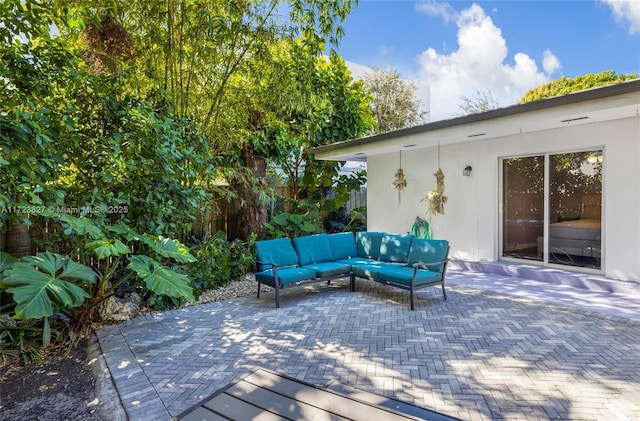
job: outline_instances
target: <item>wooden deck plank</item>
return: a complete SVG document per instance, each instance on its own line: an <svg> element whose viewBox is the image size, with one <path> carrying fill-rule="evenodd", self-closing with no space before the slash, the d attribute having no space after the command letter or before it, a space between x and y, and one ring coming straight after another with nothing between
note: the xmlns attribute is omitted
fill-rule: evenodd
<svg viewBox="0 0 640 421"><path fill-rule="evenodd" d="M201 406L179 419L179 421L227 421L227 419Z"/></svg>
<svg viewBox="0 0 640 421"><path fill-rule="evenodd" d="M273 421L287 420L287 419L252 405L226 393L222 393L217 395L203 405L206 408L222 416L232 420Z"/></svg>
<svg viewBox="0 0 640 421"><path fill-rule="evenodd" d="M228 388L225 393L229 394L255 406L274 413L284 417L296 420L343 421L346 419L330 412L325 411L313 406L297 400L291 397L279 394L243 380Z"/></svg>
<svg viewBox="0 0 640 421"><path fill-rule="evenodd" d="M417 420L418 418L401 414L391 410L375 406L326 390L290 379L262 369L259 369L242 379L245 381L280 394L294 398L299 401L326 411L333 412L348 419L359 420L371 419L377 421L396 421Z"/></svg>
<svg viewBox="0 0 640 421"><path fill-rule="evenodd" d="M396 411L416 417L422 420L431 421L462 421L458 418L452 417L435 411L397 400L342 384L333 380L327 387L328 390L332 390L346 396L352 397L371 404L396 410Z"/></svg>

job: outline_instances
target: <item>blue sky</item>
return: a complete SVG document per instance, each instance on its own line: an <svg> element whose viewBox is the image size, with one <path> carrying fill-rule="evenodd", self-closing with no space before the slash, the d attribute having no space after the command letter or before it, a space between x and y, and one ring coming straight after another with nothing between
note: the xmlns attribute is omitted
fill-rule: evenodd
<svg viewBox="0 0 640 421"><path fill-rule="evenodd" d="M609 70L625 74L640 73L640 0L496 1L456 1L360 0L343 25L345 35L337 50L346 61L350 62L355 76L360 76L364 70L357 65L386 67L391 66L419 87L418 94L424 104L430 104L430 121L450 118L460 114L460 96L472 96L476 90L490 92L501 107L513 104L530 88L564 76L570 77Z"/></svg>

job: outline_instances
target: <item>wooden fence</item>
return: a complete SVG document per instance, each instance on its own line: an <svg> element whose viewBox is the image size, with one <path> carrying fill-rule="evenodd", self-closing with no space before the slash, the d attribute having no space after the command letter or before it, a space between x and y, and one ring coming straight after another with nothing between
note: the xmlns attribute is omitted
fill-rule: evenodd
<svg viewBox="0 0 640 421"><path fill-rule="evenodd" d="M194 239L201 240L220 231L227 232L228 218L228 213L231 206L223 197L216 197L210 200L208 209L203 213L198 213L194 222L192 231L188 233L185 232L179 240L183 242L190 242ZM31 253L52 248L50 242L55 241L56 236L63 236L61 227L58 223L42 222L32 221L34 222L29 230L31 245ZM356 208L366 206L367 189L364 187L359 191L352 191L350 200L346 205L350 211ZM7 242L6 233L0 232L0 251L5 251ZM276 193L284 197L290 196L290 191L286 188L279 188ZM330 198L335 197L335 192L331 191L328 197Z"/></svg>
<svg viewBox="0 0 640 421"><path fill-rule="evenodd" d="M350 199L346 206L349 211L361 207L366 207L367 203L367 187L363 187L358 191L352 190L350 195ZM332 198L335 197L335 191L332 189L329 193L328 198Z"/></svg>

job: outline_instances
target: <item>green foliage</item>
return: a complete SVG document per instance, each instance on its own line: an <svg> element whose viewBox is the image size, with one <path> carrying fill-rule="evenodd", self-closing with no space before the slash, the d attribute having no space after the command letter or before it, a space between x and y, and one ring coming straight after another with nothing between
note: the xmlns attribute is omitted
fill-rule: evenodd
<svg viewBox="0 0 640 421"><path fill-rule="evenodd" d="M344 206L334 212L329 213L325 226L327 232L331 233L353 231L351 232L366 231L366 207L360 207L349 211L346 206Z"/></svg>
<svg viewBox="0 0 640 421"><path fill-rule="evenodd" d="M65 91L79 84L74 57L56 40L50 38L48 32L53 13L49 6L10 0L0 4L0 77L3 87L0 91L0 192L0 209L24 202L39 206L45 204L61 204L65 194L52 184L57 179L63 158L59 150L67 145L74 129L70 116L73 112L74 104L65 98ZM4 212L0 214L0 230L7 223L8 213ZM15 216L28 225L27 215L17 211Z"/></svg>
<svg viewBox="0 0 640 421"><path fill-rule="evenodd" d="M361 81L354 81L343 59L336 54L332 54L327 58L311 58L306 50L295 44L290 46L291 58L287 66L289 72L283 74L290 79L284 86L297 88L293 92L293 98L297 100L292 105L286 102L289 97L275 98L274 101L284 102L271 118L274 122L269 124L268 129L273 131L276 143L282 145L270 158L283 169L293 190L293 198L297 200L306 199L318 202L322 210L331 211L337 210L347 202L351 190L360 188L366 181L366 172L362 171L352 175L339 175L343 163L336 162L316 161L306 153L306 148L343 141L361 136L368 132L375 124L369 104L372 98L365 90ZM335 186L336 194L332 199L327 199L327 193Z"/></svg>
<svg viewBox="0 0 640 421"><path fill-rule="evenodd" d="M0 283L0 290L5 290L13 295L13 299L16 303L14 319L38 319L52 316L54 308L64 312L68 309L82 306L86 299L90 297L86 290L88 285L96 282L96 275L91 268L77 263L67 258L54 253L39 253L35 256L24 256L3 273L3 277Z"/></svg>
<svg viewBox="0 0 640 421"><path fill-rule="evenodd" d="M269 222L265 224L266 230L266 238L275 238L288 237L290 238L320 233L324 232L319 216L318 212L312 210L303 214L291 213L282 213L274 216Z"/></svg>
<svg viewBox="0 0 640 421"><path fill-rule="evenodd" d="M67 191L66 203L80 204L93 211L95 217L112 221L122 220L138 231L161 235L176 236L190 230L196 209L202 207L210 195L202 187L212 172L214 160L203 136L199 134L185 121L179 121L170 108L156 108L151 103L133 98L120 99L108 93L93 104L89 103L82 114L78 116L78 143L67 153L68 159L60 187Z"/></svg>
<svg viewBox="0 0 640 421"><path fill-rule="evenodd" d="M318 58L327 40L334 45L343 33L339 26L356 2L349 0L292 0L289 21L280 20L278 2L177 2L117 1L96 5L94 1L44 2L9 0L0 2L0 119L0 209L30 209L10 216L24 223L49 223L53 230L39 245L48 252L16 262L0 255L0 289L14 293L16 318L41 317L42 343L53 335L48 313L64 312L75 324L87 327L97 316L96 307L106 298L123 290L138 290L151 305L174 305L195 298L191 280L184 272L195 260L186 247L173 239L189 231L197 209L202 209L223 174L234 188L234 180L242 180L246 187L240 200L251 212L264 206L266 194L260 168L269 159L284 161L300 158L307 161L304 195L320 204L323 191L338 181L336 164L313 164L302 148L360 136L374 124L368 108L369 99L360 82L353 82L343 61L333 53L328 60ZM216 257L224 275L234 276L252 263L243 244L217 242L202 253ZM321 230L316 204L299 222L295 216L282 227L307 233ZM20 335L5 334L1 342L21 343ZM0 213L0 231L9 218L9 212ZM60 34L53 39L49 33L54 25ZM348 180L353 186L365 180L361 177ZM242 221L258 220L250 215ZM344 191L335 196L343 201Z"/></svg>
<svg viewBox="0 0 640 421"><path fill-rule="evenodd" d="M595 74L592 73L571 78L563 77L562 78L537 87L527 92L518 102L520 104L537 100L566 94L596 87L614 84L637 78L638 74L626 75L617 74L613 71L607 71Z"/></svg>
<svg viewBox="0 0 640 421"><path fill-rule="evenodd" d="M20 326L10 325L0 321L0 358L4 364L10 358L17 357L21 357L24 364L34 363L39 360L42 347L54 343L59 342L63 336L62 331L49 325L49 318L45 318L35 325Z"/></svg>
<svg viewBox="0 0 640 421"><path fill-rule="evenodd" d="M69 243L79 250L76 258L92 262L92 268L51 252L42 253L35 257L26 256L16 262L4 253L0 253L0 290L13 294L13 300L17 303L13 318L24 319L49 317L55 309L64 313L75 323L80 331L92 323L97 314L94 310L103 300L117 293L123 286L138 290L145 300L162 301L161 296L168 296L173 304L195 300L191 281L181 268L171 264L176 263L188 264L195 261L188 248L176 240L148 234L139 234L120 222L112 226L102 221L47 211L40 214L53 224L60 223L64 229L64 234Z"/></svg>
<svg viewBox="0 0 640 421"><path fill-rule="evenodd" d="M189 301L195 301L188 277L169 268L146 256L138 255L130 256L128 268L136 272L139 277L146 283L146 288L158 294L176 298L184 298Z"/></svg>
<svg viewBox="0 0 640 421"><path fill-rule="evenodd" d="M189 275L195 286L200 291L214 289L227 284L231 281L240 277L251 271L255 264L255 259L250 250L253 239L247 245L239 239L231 241L227 241L224 232L219 232L211 238L205 239L201 244L197 246L194 253L197 259L190 267L188 271Z"/></svg>

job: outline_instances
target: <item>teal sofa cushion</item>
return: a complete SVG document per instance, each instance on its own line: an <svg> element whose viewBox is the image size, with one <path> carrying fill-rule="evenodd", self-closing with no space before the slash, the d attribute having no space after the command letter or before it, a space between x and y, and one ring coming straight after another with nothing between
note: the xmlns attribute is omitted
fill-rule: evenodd
<svg viewBox="0 0 640 421"><path fill-rule="evenodd" d="M379 258L381 261L402 263L406 263L414 236L411 234L385 234L382 237L381 241Z"/></svg>
<svg viewBox="0 0 640 421"><path fill-rule="evenodd" d="M377 261L372 261L362 264L354 264L351 268L354 275L359 277L364 278L380 279L380 275L383 271L388 270L399 267L399 264L389 263Z"/></svg>
<svg viewBox="0 0 640 421"><path fill-rule="evenodd" d="M356 232L356 242L357 254L359 257L363 257L378 260L380 255L380 247L382 239L384 233L380 232Z"/></svg>
<svg viewBox="0 0 640 421"><path fill-rule="evenodd" d="M368 258L360 257L351 257L353 258L343 259L337 260L336 262L350 265L350 266L362 264L367 264L375 262L377 262L377 260L373 260Z"/></svg>
<svg viewBox="0 0 640 421"><path fill-rule="evenodd" d="M262 263L258 263L260 272L270 269L272 264L279 266L284 266L299 265L299 258L289 239L287 238L279 238L277 239L257 241L255 244L257 260Z"/></svg>
<svg viewBox="0 0 640 421"><path fill-rule="evenodd" d="M328 235L332 258L331 260L347 259L358 256L354 234L350 232L345 232Z"/></svg>
<svg viewBox="0 0 640 421"><path fill-rule="evenodd" d="M315 271L316 277L321 278L326 278L333 277L341 275L347 275L351 270L351 265L334 262L325 262L323 263L319 263L306 265L302 268L307 269L311 269Z"/></svg>
<svg viewBox="0 0 640 421"><path fill-rule="evenodd" d="M447 258L449 242L445 240L420 239L415 238L411 244L407 261L407 265L411 266L416 263L431 263L445 260ZM444 264L426 267L432 271L442 273L444 269Z"/></svg>
<svg viewBox="0 0 640 421"><path fill-rule="evenodd" d="M412 277L414 273L414 267L403 266L397 268L389 269L382 271L379 275L379 279L385 281L403 285L410 286ZM442 274L440 273L424 269L418 269L414 283L414 286L420 286L432 283L436 283L442 281Z"/></svg>
<svg viewBox="0 0 640 421"><path fill-rule="evenodd" d="M305 280L312 279L316 276L316 270L299 267L290 267L288 268L277 269L276 273L277 273L281 286L284 286ZM272 270L266 270L255 274L255 276L257 281L261 283L266 284L272 287L275 287L275 278Z"/></svg>
<svg viewBox="0 0 640 421"><path fill-rule="evenodd" d="M293 245L299 257L300 266L304 266L310 264L328 262L332 260L331 249L328 236L327 234L315 234L317 235L312 235L293 238Z"/></svg>

